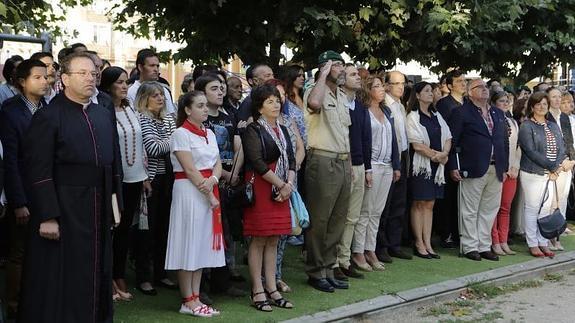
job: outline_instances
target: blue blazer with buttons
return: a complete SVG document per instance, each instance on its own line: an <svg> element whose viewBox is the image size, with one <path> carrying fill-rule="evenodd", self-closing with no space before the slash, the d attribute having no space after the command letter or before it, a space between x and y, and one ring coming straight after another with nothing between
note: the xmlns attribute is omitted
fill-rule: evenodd
<svg viewBox="0 0 575 323"><path fill-rule="evenodd" d="M489 132L486 123L480 113L479 109L471 100L467 100L460 108L454 110L451 116L449 124L452 135L452 148L448 164L448 169L453 170L458 169L456 154L457 150L459 153L459 165L462 176L469 178L478 178L483 176L487 171L491 162L492 148L493 150L493 158L498 179L502 182L504 173L508 171L508 145L506 145L507 130L504 112L494 107L489 110L493 123L493 130L491 135Z"/></svg>

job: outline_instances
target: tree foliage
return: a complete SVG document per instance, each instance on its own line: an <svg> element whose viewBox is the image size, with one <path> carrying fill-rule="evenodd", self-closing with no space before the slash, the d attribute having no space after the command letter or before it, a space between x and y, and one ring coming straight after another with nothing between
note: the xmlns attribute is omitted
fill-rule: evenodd
<svg viewBox="0 0 575 323"><path fill-rule="evenodd" d="M216 62L227 60L236 54L247 64L264 61L276 66L282 57L280 46L284 43L295 52L292 60L313 66L319 53L327 49L344 51L358 61L369 63L371 67L388 67L400 59L404 61L415 60L436 71L443 71L451 67L480 70L484 76L508 76L522 81L548 73L550 64L573 61L575 41L575 0L463 0L459 1L441 0L334 0L328 1L278 0L274 1L260 0L249 1L231 0L124 0L125 9L116 17L116 22L132 34L145 37L152 32L158 37L166 36L171 40L185 45L175 56L179 59L192 59L196 62Z"/></svg>

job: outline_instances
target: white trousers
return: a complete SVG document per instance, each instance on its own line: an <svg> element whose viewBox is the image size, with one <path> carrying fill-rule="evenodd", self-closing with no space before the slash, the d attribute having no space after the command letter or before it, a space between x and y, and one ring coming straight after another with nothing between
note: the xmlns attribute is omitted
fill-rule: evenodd
<svg viewBox="0 0 575 323"><path fill-rule="evenodd" d="M352 248L352 253L363 253L366 251L375 251L377 234L382 213L385 206L392 182L393 176L393 170L391 166L379 165L372 165L372 188L367 188L366 186L359 219L355 227Z"/></svg>
<svg viewBox="0 0 575 323"><path fill-rule="evenodd" d="M474 251L482 252L490 251L492 242L491 237L491 232L495 218L500 207L502 187L502 184L497 177L495 167L491 164L486 172L481 178L465 178L460 182L459 189L460 221L460 240L463 254Z"/></svg>
<svg viewBox="0 0 575 323"><path fill-rule="evenodd" d="M549 182L548 190L549 194L541 210L541 215L539 215L539 209L543 196L545 190L545 186L549 178L547 174L543 175L534 174L521 171L520 180L520 184L523 190L525 205L524 209L525 231L527 243L529 247L548 246L548 240L541 235L538 228L537 221L538 218L550 214L556 203L554 182ZM557 180L559 196L561 196L561 191L559 179ZM559 203L561 206L561 201Z"/></svg>

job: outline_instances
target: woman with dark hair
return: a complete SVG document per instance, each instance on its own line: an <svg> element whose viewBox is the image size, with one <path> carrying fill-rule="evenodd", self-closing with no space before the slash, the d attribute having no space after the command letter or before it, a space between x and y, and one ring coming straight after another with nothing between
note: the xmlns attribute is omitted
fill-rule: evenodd
<svg viewBox="0 0 575 323"><path fill-rule="evenodd" d="M251 92L252 104L252 116L254 120L246 129L242 137L242 143L245 148L247 170L245 175L246 181L253 182L255 204L244 209L243 228L244 236L251 237L248 253L249 270L252 282L252 301L257 310L264 311L272 311L269 300L276 306L284 308L294 307L289 301L285 300L277 289L275 273L278 241L281 235L291 234L291 221L289 199L294 188L295 170L295 160L292 147L287 128L280 124L281 96L275 86L269 85L262 85L257 87ZM263 268L266 288L262 286L262 268Z"/></svg>
<svg viewBox="0 0 575 323"><path fill-rule="evenodd" d="M296 179L297 177L297 172L301 171L300 167L305 157L305 148L302 139L294 121L286 110L289 109L289 104L287 100L287 95L285 91L285 87L283 82L277 79L270 79L263 84L275 86L280 94L282 107L280 115L280 124L284 126L288 131L291 143L292 143L292 150L296 160ZM276 274L276 281L278 288L281 292L291 292L291 288L282 280L282 272L283 256L288 236L282 235L278 243ZM295 181L293 186L298 187L297 181Z"/></svg>
<svg viewBox="0 0 575 323"><path fill-rule="evenodd" d="M496 107L505 113L509 148L509 169L503 183L501 197L501 201L500 208L495 219L492 230L492 251L498 255L513 255L517 253L510 249L507 242L509 231L510 215L511 205L516 192L517 182L519 171L521 155L521 150L518 144L518 139L519 127L516 121L512 117L510 111L510 105L508 93L500 91L493 94L491 98L491 105Z"/></svg>
<svg viewBox="0 0 575 323"><path fill-rule="evenodd" d="M134 103L135 107L140 114L140 123L142 130L143 143L148 163L148 179L151 183L152 193L147 199L147 219L144 223L140 222L136 231L135 255L136 263L136 279L138 283L138 288L143 294L152 296L158 294L152 283L158 284L170 289L176 289L176 285L168 277L164 268L166 252L166 247L169 224L169 209L171 204L173 180L172 166L170 162L170 138L176 127L174 118L167 110L164 87L160 83L152 81L146 81L138 88Z"/></svg>
<svg viewBox="0 0 575 323"><path fill-rule="evenodd" d="M145 154L139 113L132 108L127 98L127 83L128 75L125 70L116 66L105 69L102 73L99 90L110 95L114 104L119 142L122 161L123 177L123 198L124 208L120 223L113 231L113 267L114 299L129 300L133 297L129 292L125 279L125 269L130 240L130 231L134 216L139 209L143 191L151 192L151 187L146 169Z"/></svg>
<svg viewBox="0 0 575 323"><path fill-rule="evenodd" d="M527 119L522 123L519 132L519 143L522 153L520 164L520 185L524 193L524 200L525 234L530 253L533 257L551 257L555 255L549 248L549 241L540 234L538 227L537 220L540 216L540 207L545 191L547 190L546 198L541 209L546 214L553 207L553 203L558 201L556 182L560 173L572 168L573 164L567 157L561 131L556 123L546 120L549 99L545 92L536 92L530 96L527 104L526 115Z"/></svg>
<svg viewBox="0 0 575 323"><path fill-rule="evenodd" d="M220 314L217 310L203 303L200 299L200 287L203 268L223 267L225 262L223 232L219 199L218 184L221 173L221 165L215 134L203 125L208 116L207 99L202 91L192 91L183 95L178 104L177 121L178 128L174 132L171 138L171 160L175 176L170 214L170 222L165 266L165 270L177 270L179 286L182 298L180 313L203 317L209 317Z"/></svg>
<svg viewBox="0 0 575 323"><path fill-rule="evenodd" d="M24 59L18 55L13 55L5 61L3 69L2 74L6 82L0 86L0 106L6 100L20 93L15 85L15 79L14 79L16 68Z"/></svg>
<svg viewBox="0 0 575 323"><path fill-rule="evenodd" d="M408 140L411 145L411 162L409 182L413 201L411 208L411 221L413 233L415 238L414 255L425 259L440 258L434 251L431 244L431 238L433 218L433 209L435 200L443 198L443 187L445 183L444 166L447 162L451 146L451 133L447 124L439 113L434 109L432 86L426 82L420 82L414 85L408 105L410 112L407 117L406 127Z"/></svg>

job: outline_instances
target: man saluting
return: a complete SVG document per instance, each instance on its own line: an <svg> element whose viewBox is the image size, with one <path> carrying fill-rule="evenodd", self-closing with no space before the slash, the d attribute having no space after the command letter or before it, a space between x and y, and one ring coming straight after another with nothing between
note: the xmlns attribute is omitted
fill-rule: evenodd
<svg viewBox="0 0 575 323"><path fill-rule="evenodd" d="M97 74L93 60L86 54L79 53L68 56L62 63L62 81L66 89L54 98L47 107L38 111L33 118L25 140L27 181L29 186L31 211L29 244L25 264L19 316L20 322L112 322L111 244L112 208L112 193L121 193L121 165L114 113L103 106L92 102Z"/></svg>

